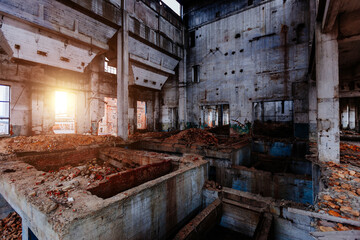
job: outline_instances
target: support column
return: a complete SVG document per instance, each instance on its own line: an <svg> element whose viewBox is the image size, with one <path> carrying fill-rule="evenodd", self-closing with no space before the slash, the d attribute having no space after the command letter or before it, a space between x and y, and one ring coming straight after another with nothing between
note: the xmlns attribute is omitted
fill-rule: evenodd
<svg viewBox="0 0 360 240"><path fill-rule="evenodd" d="M117 34L117 95L117 99L118 121L118 128L117 135L127 141L128 135L128 113L129 103L128 80L129 59L128 48L128 36L127 17L127 13L124 8L125 8L125 0L123 0L122 3L123 12L122 21L122 28Z"/></svg>
<svg viewBox="0 0 360 240"><path fill-rule="evenodd" d="M317 95L316 82L314 81L315 80L309 79L309 140L312 142L316 142L317 140Z"/></svg>
<svg viewBox="0 0 360 240"><path fill-rule="evenodd" d="M94 59L96 60L91 63L90 85L91 95L89 98L90 119L91 125L91 134L93 135L97 135L99 122L101 119L103 115L104 114L100 112L100 104L103 104L102 100L100 103L99 94L100 85L99 80L99 63L98 59Z"/></svg>
<svg viewBox="0 0 360 240"><path fill-rule="evenodd" d="M156 91L154 95L154 131L158 131L160 130L159 125L160 127L160 92Z"/></svg>
<svg viewBox="0 0 360 240"><path fill-rule="evenodd" d="M317 104L317 128L318 136L317 140L318 146L318 157L319 161L329 161L340 162L340 144L339 121L339 68L338 55L337 28L334 26L334 32L323 34L321 31L321 24L318 23L316 27L316 74L317 96L318 99Z"/></svg>
<svg viewBox="0 0 360 240"><path fill-rule="evenodd" d="M178 105L179 103L178 110L179 124L180 130L184 130L186 127L186 104L187 100L186 91L186 51L184 50L183 58L179 63L179 77L178 86L179 92L178 97L179 95Z"/></svg>
<svg viewBox="0 0 360 240"><path fill-rule="evenodd" d="M23 218L22 219L22 240L28 240L29 238L29 234L28 229L29 229L27 221Z"/></svg>

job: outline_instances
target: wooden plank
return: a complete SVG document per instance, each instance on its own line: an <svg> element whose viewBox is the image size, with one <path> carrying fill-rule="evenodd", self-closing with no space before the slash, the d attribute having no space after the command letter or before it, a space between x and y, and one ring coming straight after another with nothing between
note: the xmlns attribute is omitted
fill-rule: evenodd
<svg viewBox="0 0 360 240"><path fill-rule="evenodd" d="M309 216L312 217L326 220L334 222L348 224L354 226L360 227L360 221L353 220L336 217L326 214L317 213L303 210L299 209L292 208L288 208L288 211L292 213Z"/></svg>

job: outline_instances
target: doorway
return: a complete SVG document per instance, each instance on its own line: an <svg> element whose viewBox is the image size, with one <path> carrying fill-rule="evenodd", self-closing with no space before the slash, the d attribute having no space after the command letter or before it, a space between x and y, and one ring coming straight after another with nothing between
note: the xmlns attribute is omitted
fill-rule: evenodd
<svg viewBox="0 0 360 240"><path fill-rule="evenodd" d="M76 95L72 93L60 91L56 91L55 94L55 123L53 129L54 133L57 134L72 134L76 132L75 127L76 97Z"/></svg>
<svg viewBox="0 0 360 240"><path fill-rule="evenodd" d="M98 130L98 135L111 135L116 136L117 134L117 100L118 99L114 98L105 97L104 100L104 117L100 120Z"/></svg>
<svg viewBox="0 0 360 240"><path fill-rule="evenodd" d="M146 113L147 113L146 108L146 102L144 101L137 101L137 129L139 130L143 130L147 129L147 123L146 125L147 120Z"/></svg>

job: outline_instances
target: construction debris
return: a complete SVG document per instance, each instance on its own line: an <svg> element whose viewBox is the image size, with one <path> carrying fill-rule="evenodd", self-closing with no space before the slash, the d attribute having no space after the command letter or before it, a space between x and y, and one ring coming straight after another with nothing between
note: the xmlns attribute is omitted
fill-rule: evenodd
<svg viewBox="0 0 360 240"><path fill-rule="evenodd" d="M1 220L0 221L0 239L3 240L8 240L13 239L13 240L17 239L21 240L22 238L22 220L20 216L15 212L12 213L11 213L5 218Z"/></svg>
<svg viewBox="0 0 360 240"><path fill-rule="evenodd" d="M208 131L200 129L191 128L180 132L168 138L166 138L166 142L177 143L182 143L191 144L195 143L201 145L217 145L219 141L218 140L213 134L208 132Z"/></svg>
<svg viewBox="0 0 360 240"><path fill-rule="evenodd" d="M98 136L86 135L67 134L63 135L43 135L27 137L23 136L11 138L7 138L1 139L0 144L0 154L5 154L21 152L47 152L64 150L75 149L80 146L92 145L111 146L117 145L124 144L124 142L121 138L112 136Z"/></svg>

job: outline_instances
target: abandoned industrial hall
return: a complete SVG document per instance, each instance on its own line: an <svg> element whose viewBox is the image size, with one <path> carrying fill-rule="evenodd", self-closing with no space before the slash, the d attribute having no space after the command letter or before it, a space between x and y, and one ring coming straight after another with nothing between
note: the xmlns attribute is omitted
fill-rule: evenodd
<svg viewBox="0 0 360 240"><path fill-rule="evenodd" d="M0 240L73 240L77 239L96 240L200 240L360 240L360 0L62 0L0 0Z"/></svg>

